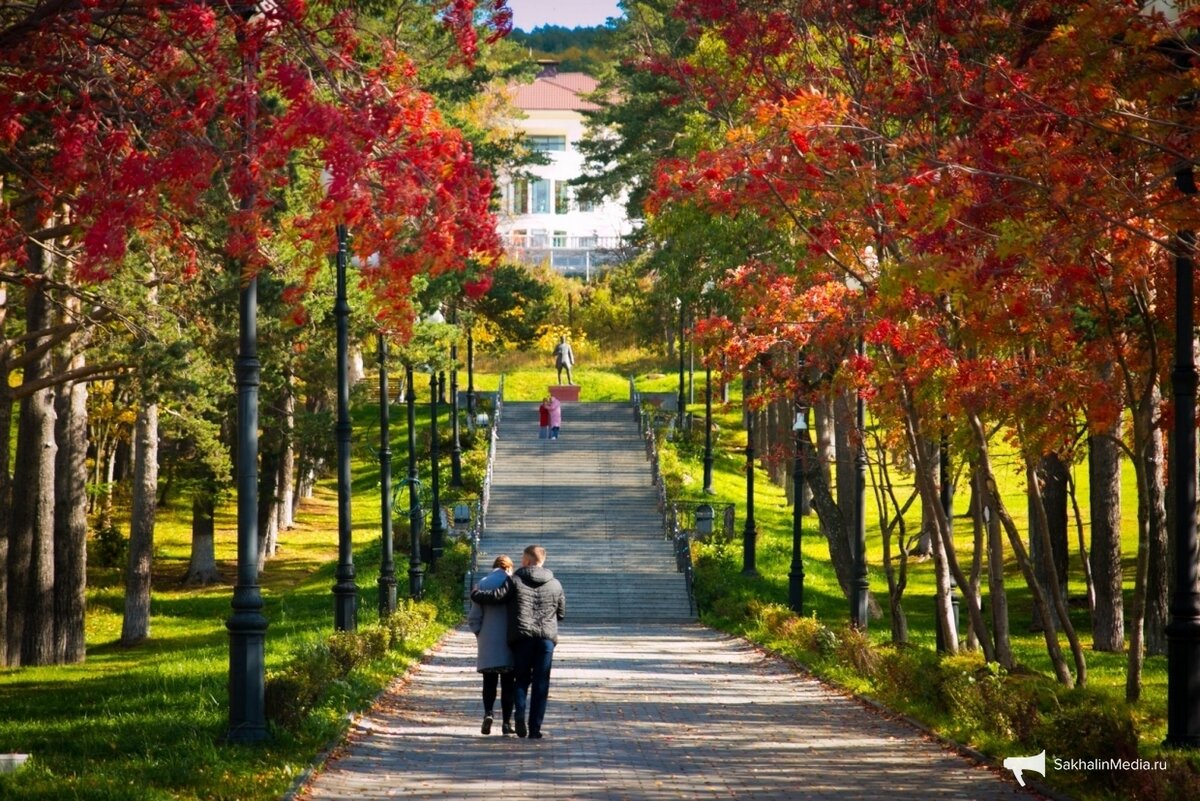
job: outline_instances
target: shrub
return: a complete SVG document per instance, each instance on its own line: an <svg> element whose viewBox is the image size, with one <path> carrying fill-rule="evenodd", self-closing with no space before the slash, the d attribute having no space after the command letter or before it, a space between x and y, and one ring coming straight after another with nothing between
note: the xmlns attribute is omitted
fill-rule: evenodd
<svg viewBox="0 0 1200 801"><path fill-rule="evenodd" d="M93 539L93 547L89 557L89 561L100 567L122 567L128 562L128 539L114 526L110 526L97 531Z"/></svg>
<svg viewBox="0 0 1200 801"><path fill-rule="evenodd" d="M865 632L852 628L846 628L837 639L836 643L832 645L833 652L840 663L850 666L860 675L867 678L872 678L878 673L879 657L872 645L869 637Z"/></svg>
<svg viewBox="0 0 1200 801"><path fill-rule="evenodd" d="M1066 758L1105 758L1132 759L1138 757L1138 733L1133 713L1130 705L1086 688L1078 688L1061 694L1058 708L1044 715L1034 734L1036 741L1046 749L1047 753Z"/></svg>
<svg viewBox="0 0 1200 801"><path fill-rule="evenodd" d="M877 674L879 691L884 700L894 704L926 709L939 709L939 687L931 678L937 675L937 656L927 648L907 647L887 647L880 649Z"/></svg>
<svg viewBox="0 0 1200 801"><path fill-rule="evenodd" d="M326 641L330 655L337 668L339 677L345 676L357 666L367 660L367 656L364 639L356 632L345 631L332 633Z"/></svg>
<svg viewBox="0 0 1200 801"><path fill-rule="evenodd" d="M408 643L421 640L430 630L434 624L437 612L434 606L407 599L397 606L399 608L383 622L389 634L389 644L392 649L404 648Z"/></svg>
<svg viewBox="0 0 1200 801"><path fill-rule="evenodd" d="M840 645L840 639L837 633L828 627L821 626L817 632L815 639L816 650L823 658L834 658Z"/></svg>
<svg viewBox="0 0 1200 801"><path fill-rule="evenodd" d="M793 616L780 623L778 634L792 642L801 650L814 653L819 652L818 636L825 628L814 616L806 617Z"/></svg>

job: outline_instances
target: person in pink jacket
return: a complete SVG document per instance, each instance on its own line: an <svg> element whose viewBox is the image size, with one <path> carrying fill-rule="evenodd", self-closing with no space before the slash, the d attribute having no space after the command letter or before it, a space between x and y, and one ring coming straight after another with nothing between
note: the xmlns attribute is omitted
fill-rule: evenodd
<svg viewBox="0 0 1200 801"><path fill-rule="evenodd" d="M557 440L562 420L562 408L560 400L552 395L548 400L549 419L550 431L550 440Z"/></svg>

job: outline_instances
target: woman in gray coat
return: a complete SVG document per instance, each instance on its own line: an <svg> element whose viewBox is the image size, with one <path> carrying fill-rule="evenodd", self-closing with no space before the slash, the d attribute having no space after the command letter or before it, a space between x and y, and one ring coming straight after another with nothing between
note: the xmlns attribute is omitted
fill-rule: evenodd
<svg viewBox="0 0 1200 801"><path fill-rule="evenodd" d="M515 695L514 672L515 660L507 638L508 617L505 605L483 606L473 601L468 618L468 627L477 635L477 671L483 674L483 701L485 713L481 728L481 734L489 735L493 724L493 710L499 684L503 721L503 734L513 734L511 722ZM501 554L494 559L493 570L478 583L478 589L497 589L505 583L513 571L513 562L509 556Z"/></svg>

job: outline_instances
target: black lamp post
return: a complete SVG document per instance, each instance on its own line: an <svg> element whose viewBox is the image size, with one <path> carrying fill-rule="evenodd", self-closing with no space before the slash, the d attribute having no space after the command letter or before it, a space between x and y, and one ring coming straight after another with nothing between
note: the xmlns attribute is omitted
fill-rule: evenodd
<svg viewBox="0 0 1200 801"><path fill-rule="evenodd" d="M851 624L856 630L867 631L869 618L868 607L869 584L866 560L866 484L867 458L865 436L865 401L862 393L860 389L856 393L856 427L858 442L855 457L855 491L854 572L852 584L851 612ZM872 247L868 246L864 248L863 262L870 273L878 266L878 259ZM856 343L856 353L860 361L865 357L865 341L860 333ZM861 289L861 285L855 277L849 275L847 283L851 289Z"/></svg>
<svg viewBox="0 0 1200 801"><path fill-rule="evenodd" d="M804 462L803 449L804 441L807 436L807 406L801 405L793 424L794 440L793 488L793 522L792 560L789 575L789 607L798 614L803 614L804 581L805 575L802 554L802 535L804 508L803 496L804 492Z"/></svg>
<svg viewBox="0 0 1200 801"><path fill-rule="evenodd" d="M450 346L450 384L452 437L451 466L452 470L450 487L463 487L461 452L458 389L457 360L457 332ZM457 310L452 310L452 322L457 323Z"/></svg>
<svg viewBox="0 0 1200 801"><path fill-rule="evenodd" d="M411 364L406 364L406 400L408 455L408 475L407 480L409 491L410 541L409 594L411 599L418 600L423 597L423 573L420 550L420 541L423 525L423 513L420 505L419 490L419 476L417 467L415 433L415 405L416 397L413 368Z"/></svg>
<svg viewBox="0 0 1200 801"><path fill-rule="evenodd" d="M226 624L230 639L229 670L229 729L226 740L233 743L256 743L268 739L265 716L265 634L269 623L262 613L263 604L258 578L258 497L257 474L258 442L258 391L261 369L257 353L257 276L251 276L244 282L239 295L239 351L235 364L238 405L236 465L237 477L237 580L231 603L232 613ZM243 122L245 159L249 162L256 156L254 133L258 99L254 91L247 91ZM242 60L243 82L248 89L256 82L258 70L257 53L247 53ZM251 208L256 200L252 193L242 199L242 209ZM247 20L254 11L248 10L242 14Z"/></svg>
<svg viewBox="0 0 1200 801"><path fill-rule="evenodd" d="M474 351L473 342L472 321L468 323L466 332L467 354L467 378L468 382L466 399L469 424L474 426L475 414L475 403L476 399L475 395L473 362Z"/></svg>
<svg viewBox="0 0 1200 801"><path fill-rule="evenodd" d="M336 582L332 589L334 597L334 628L339 631L354 631L357 627L357 602L358 590L353 562L351 514L350 509L351 487L350 463L351 453L351 426L349 414L348 341L348 328L349 306L346 295L347 247L347 228L340 223L336 228L337 238L335 315L337 331L337 421L336 425L338 505L338 541L339 559L335 574Z"/></svg>
<svg viewBox="0 0 1200 801"><path fill-rule="evenodd" d="M439 397L442 381L440 381L438 372L435 368L431 373L431 428L431 462L432 466L431 485L431 511L430 516L431 548L430 565L431 571L444 552L444 544L445 530L441 522L439 463L439 438L438 429Z"/></svg>
<svg viewBox="0 0 1200 801"><path fill-rule="evenodd" d="M703 493L711 495L716 493L713 485L713 471L714 459L712 443L712 367L706 360L705 371L705 448L703 460ZM708 299L715 284L710 280L704 284L703 293ZM711 316L711 300L708 307Z"/></svg>
<svg viewBox="0 0 1200 801"><path fill-rule="evenodd" d="M678 334L679 368L678 408L677 417L677 430L681 436L684 429L684 423L686 407L685 386L685 322L686 306L681 297L676 299L679 311L679 329Z"/></svg>
<svg viewBox="0 0 1200 801"><path fill-rule="evenodd" d="M268 737L265 718L265 634L269 623L262 613L263 602L258 581L258 489L257 484L258 420L258 391L261 367L257 354L257 277L251 277L241 290L239 301L240 323L239 352L236 362L238 405L237 470L237 580L232 599L233 612L226 625L230 636L230 670L229 674L230 726L227 738L231 743L259 743Z"/></svg>
<svg viewBox="0 0 1200 801"><path fill-rule="evenodd" d="M1175 363L1171 372L1175 407L1174 422L1174 475L1178 478L1174 498L1175 541L1173 592L1170 607L1170 618L1165 630L1168 640L1167 746L1200 748L1200 569L1196 519L1195 414L1197 383L1193 347L1193 284L1195 231L1179 231L1176 243L1175 266L1176 278ZM1189 195L1197 193L1189 165L1186 179L1177 178L1177 184Z"/></svg>
<svg viewBox="0 0 1200 801"><path fill-rule="evenodd" d="M940 503L948 523L952 521L953 486L950 477L950 468L948 439L944 433L939 442ZM952 641L957 643L958 633L961 629L959 624L960 604L955 576L950 575L949 590L951 606L951 620L952 632L944 632L940 623L936 627L936 649L940 654L948 651L948 643Z"/></svg>
<svg viewBox="0 0 1200 801"><path fill-rule="evenodd" d="M754 415L749 403L750 397L753 390L753 380L748 372L744 378L744 403L746 407L746 419L747 443L746 447L747 505L746 519L743 534L743 575L756 576L756 544L757 532L755 520L754 475Z"/></svg>
<svg viewBox="0 0 1200 801"><path fill-rule="evenodd" d="M1200 748L1200 560L1200 540L1197 533L1196 508L1196 438L1195 421L1197 381L1194 348L1194 257L1197 240L1195 230L1178 230L1174 244L1175 290L1175 357L1171 377L1175 410L1173 418L1174 458L1170 471L1174 479L1174 572L1168 624L1165 629L1168 642L1167 675L1167 747ZM1195 42L1173 39L1159 44L1158 48L1179 73L1194 69ZM1174 175L1176 188L1189 201L1199 192L1190 160L1177 168ZM1176 101L1175 109L1189 115L1194 113L1198 97L1191 91ZM1178 3L1163 9L1173 23L1178 21Z"/></svg>
<svg viewBox="0 0 1200 801"><path fill-rule="evenodd" d="M380 449L379 453L381 493L381 529L382 551L381 572L378 580L379 590L379 612L381 620L396 611L397 597L397 582L395 574L392 520L390 427L390 411L387 364L387 340L383 332L378 332L377 339L379 366L380 430Z"/></svg>

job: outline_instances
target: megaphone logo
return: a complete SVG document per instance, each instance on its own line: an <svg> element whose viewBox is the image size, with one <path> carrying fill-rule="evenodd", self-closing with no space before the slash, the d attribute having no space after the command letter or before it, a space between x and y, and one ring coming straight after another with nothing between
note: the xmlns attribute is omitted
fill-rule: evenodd
<svg viewBox="0 0 1200 801"><path fill-rule="evenodd" d="M1003 767L1012 770L1020 786L1024 787L1025 783L1022 771L1031 770L1045 777L1045 749L1040 754L1024 757L1008 757L1003 760Z"/></svg>

